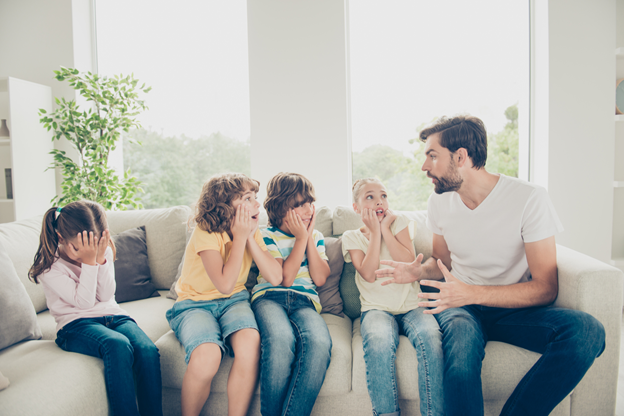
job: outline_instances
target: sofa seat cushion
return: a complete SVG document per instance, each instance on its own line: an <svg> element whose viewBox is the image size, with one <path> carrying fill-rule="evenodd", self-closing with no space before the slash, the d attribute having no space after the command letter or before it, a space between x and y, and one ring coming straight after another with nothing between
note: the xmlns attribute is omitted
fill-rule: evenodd
<svg viewBox="0 0 624 416"><path fill-rule="evenodd" d="M486 353L482 369L482 380L484 400L493 402L504 401L510 396L516 386L541 355L509 344L493 341L489 341L486 346ZM407 337L401 335L396 359L397 381L400 399L413 400L419 400L418 385L418 373L416 352ZM360 394L367 393L366 376L366 371L360 326L360 318L353 321L353 392Z"/></svg>
<svg viewBox="0 0 624 416"><path fill-rule="evenodd" d="M108 416L108 404L103 372L103 360L93 357L64 351L52 341L26 341L0 351L0 370L10 381L10 385L7 389L0 391L0 413L15 416L22 415L26 416L35 415L60 416L83 415Z"/></svg>
<svg viewBox="0 0 624 416"><path fill-rule="evenodd" d="M332 338L332 352L330 365L327 371L325 381L320 392L320 396L342 395L347 394L351 388L351 322L349 318L343 318L329 314L321 314L326 322ZM183 377L187 367L185 360L185 351L173 332L169 331L155 343L161 353L161 370L163 382L163 387L181 389ZM211 392L220 393L227 393L227 380L233 361L232 357L224 356L219 369L212 382ZM259 387L255 393L259 394Z"/></svg>
<svg viewBox="0 0 624 416"><path fill-rule="evenodd" d="M118 305L123 309L136 321L139 326L148 336L154 343L171 329L166 319L166 311L172 307L175 302L165 297L168 291L162 290L159 297L150 298L121 303Z"/></svg>
<svg viewBox="0 0 624 416"><path fill-rule="evenodd" d="M159 291L160 297L149 298L135 301L120 303L120 307L126 311L135 320L139 326L147 335L154 342L167 333L170 329L165 316L166 312L173 305L174 301L166 298L167 291ZM37 320L43 336L43 340L56 340L56 324L54 319L51 315L48 310L37 314Z"/></svg>

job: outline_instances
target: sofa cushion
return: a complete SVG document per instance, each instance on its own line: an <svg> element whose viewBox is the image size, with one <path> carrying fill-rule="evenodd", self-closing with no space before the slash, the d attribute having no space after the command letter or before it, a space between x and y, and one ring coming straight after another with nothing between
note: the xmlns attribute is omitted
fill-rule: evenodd
<svg viewBox="0 0 624 416"><path fill-rule="evenodd" d="M126 230L145 225L149 264L152 276L152 282L158 290L169 290L174 279L185 249L185 236L187 223L192 211L189 206L177 206L172 208L128 211L107 211L108 223L111 234L116 235Z"/></svg>
<svg viewBox="0 0 624 416"><path fill-rule="evenodd" d="M154 342L169 331L170 328L165 316L167 310L171 308L175 302L173 300L166 298L166 291L160 291L161 296L123 303L121 307L136 321L138 325L146 334Z"/></svg>
<svg viewBox="0 0 624 416"><path fill-rule="evenodd" d="M10 223L0 224L0 243L4 245L4 250L12 262L18 276L26 290L37 313L46 310L47 306L44 291L42 285L33 282L29 280L28 273L33 263L35 255L38 249L42 225L42 215L28 219Z"/></svg>
<svg viewBox="0 0 624 416"><path fill-rule="evenodd" d="M317 292L319 296L322 307L322 313L327 313L339 316L344 318L343 309L343 303L339 289L340 281L344 263L344 259L342 255L342 243L340 238L327 237L325 240L326 254L329 260L330 269L330 273L324 285L317 288Z"/></svg>
<svg viewBox="0 0 624 416"><path fill-rule="evenodd" d="M348 393L351 388L351 319L343 318L329 314L321 314L327 324L332 340L331 362L326 374L325 380L319 395L324 396L343 395ZM173 332L169 331L155 343L161 353L161 371L164 388L170 388L181 389L183 377L187 367L185 360L185 351ZM232 357L225 355L222 360L220 367L212 382L211 393L227 393L227 381L233 361ZM259 393L259 385L255 393Z"/></svg>
<svg viewBox="0 0 624 416"><path fill-rule="evenodd" d="M4 415L34 415L61 416L76 415L109 416L109 409L104 378L103 363L101 359L79 354L63 351L52 341L27 341L5 349L0 355L0 368L11 384L8 388L0 392L0 412Z"/></svg>
<svg viewBox="0 0 624 416"><path fill-rule="evenodd" d="M133 229L127 230L113 237L116 248L116 258L114 263L116 286L115 298L118 303L160 296L151 281L151 276L148 259L145 226L141 226Z"/></svg>
<svg viewBox="0 0 624 416"><path fill-rule="evenodd" d="M360 293L355 282L355 268L351 262L345 262L344 264L339 286L340 290L340 294L343 301L343 311L349 318L354 319L358 318L361 313Z"/></svg>
<svg viewBox="0 0 624 416"><path fill-rule="evenodd" d="M19 342L25 340L37 339L41 338L41 331L38 324L34 308L32 303L25 288L20 280L6 251L3 244L0 241L0 317L0 350Z"/></svg>

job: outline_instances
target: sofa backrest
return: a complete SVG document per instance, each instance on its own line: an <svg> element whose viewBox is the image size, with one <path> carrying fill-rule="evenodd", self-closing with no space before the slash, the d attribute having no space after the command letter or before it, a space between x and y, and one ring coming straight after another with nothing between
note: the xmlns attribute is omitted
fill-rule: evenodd
<svg viewBox="0 0 624 416"><path fill-rule="evenodd" d="M149 266L152 277L152 282L158 290L169 290L175 278L186 247L186 241L187 223L191 215L191 209L187 206L178 206L170 208L127 211L115 211L107 212L108 223L112 236L130 229L145 225Z"/></svg>

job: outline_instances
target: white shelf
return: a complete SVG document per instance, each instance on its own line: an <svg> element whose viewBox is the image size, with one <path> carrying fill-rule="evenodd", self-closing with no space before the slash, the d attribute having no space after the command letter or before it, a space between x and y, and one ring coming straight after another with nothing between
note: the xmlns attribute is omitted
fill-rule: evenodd
<svg viewBox="0 0 624 416"><path fill-rule="evenodd" d="M624 47L619 47L621 48L616 48L615 53L616 58L620 59L624 59Z"/></svg>
<svg viewBox="0 0 624 416"><path fill-rule="evenodd" d="M617 114L619 115L615 115L615 121L618 122L624 121L624 114Z"/></svg>
<svg viewBox="0 0 624 416"><path fill-rule="evenodd" d="M624 188L624 181L614 181L613 184L614 188Z"/></svg>
<svg viewBox="0 0 624 416"><path fill-rule="evenodd" d="M15 200L11 199L9 199L3 198L5 199L0 199L0 203L11 203Z"/></svg>

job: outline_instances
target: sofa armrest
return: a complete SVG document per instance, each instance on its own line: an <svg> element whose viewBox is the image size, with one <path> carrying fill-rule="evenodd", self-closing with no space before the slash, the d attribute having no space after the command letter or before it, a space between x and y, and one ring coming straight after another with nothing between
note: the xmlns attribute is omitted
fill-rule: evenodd
<svg viewBox="0 0 624 416"><path fill-rule="evenodd" d="M592 315L603 324L606 334L606 349L593 365L571 395L571 415L604 414L615 414L616 390L618 377L623 294L623 285L624 273L620 270L571 249L557 245L557 261L559 281L559 293L554 305L560 307L583 311Z"/></svg>

